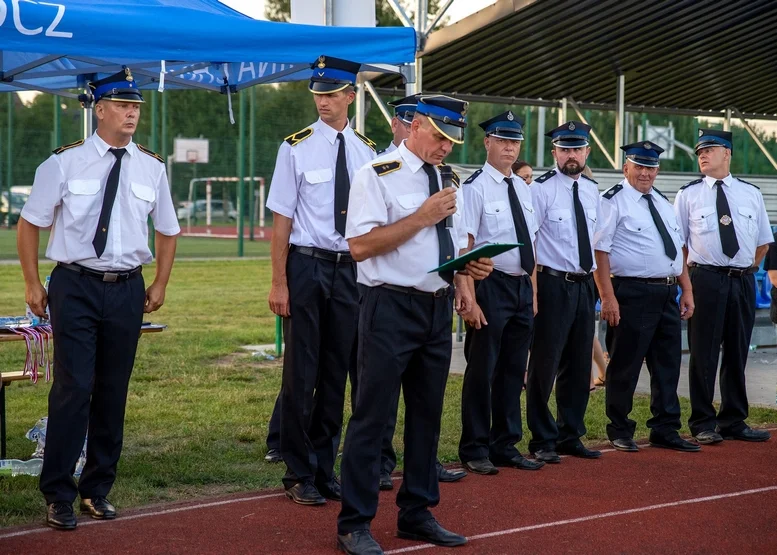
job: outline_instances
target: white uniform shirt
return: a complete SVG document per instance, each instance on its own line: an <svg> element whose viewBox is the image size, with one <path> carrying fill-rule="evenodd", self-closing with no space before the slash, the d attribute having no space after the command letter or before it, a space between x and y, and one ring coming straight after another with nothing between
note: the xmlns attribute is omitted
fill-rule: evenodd
<svg viewBox="0 0 777 555"><path fill-rule="evenodd" d="M119 185L111 214L106 245L102 257L98 259L92 244L98 223L108 176L117 158L109 152L110 146L95 132L80 145L72 147L51 156L37 168L31 193L20 216L37 227L52 227L46 254L50 260L66 263L75 263L97 270L128 270L154 260L148 245L148 232L147 219L150 214L156 230L165 235L172 236L180 232L167 178L165 164L152 156L141 151L134 142L130 142L122 159Z"/></svg>
<svg viewBox="0 0 777 555"><path fill-rule="evenodd" d="M375 161L362 167L354 177L350 194L346 235L348 239L365 235L376 227L390 225L415 213L429 196L429 180L422 167L424 162L403 144L394 152L382 154ZM424 229L394 250L358 263L358 282L371 287L386 284L416 288L429 293L449 285L436 273L427 273L439 265L439 248L436 227L432 226ZM467 244L467 234L463 219L463 194L457 190L457 210L453 217L453 227L450 231L456 256ZM379 177L373 165L393 161L401 162L401 168Z"/></svg>
<svg viewBox="0 0 777 555"><path fill-rule="evenodd" d="M381 154L388 154L398 149L397 145L395 145L393 141L392 141L385 150L380 153Z"/></svg>
<svg viewBox="0 0 777 555"><path fill-rule="evenodd" d="M756 247L774 242L768 217L760 190L756 187L733 177L730 174L723 179L724 188L739 246L739 250L733 259L722 253L716 204L717 196L716 179L707 176L686 186L679 191L675 200L675 211L688 247L688 263L745 268L753 266Z"/></svg>
<svg viewBox="0 0 777 555"><path fill-rule="evenodd" d="M488 242L495 243L514 243L518 241L510 205L507 185L504 175L487 162L481 171L472 181L467 180L463 186L466 211L465 219L468 233L473 236L476 245ZM538 227L535 220L531 192L523 180L511 172L512 181L525 218L533 249L533 244ZM516 248L493 258L495 269L511 275L526 275L520 263L520 249Z"/></svg>
<svg viewBox="0 0 777 555"><path fill-rule="evenodd" d="M572 189L574 180L556 168L533 181L530 189L535 210L535 217L538 227L536 242L536 263L559 271L577 273L584 273L579 263L579 253L577 245L577 231ZM595 182L582 175L577 180L580 201L587 216L586 221L590 242L593 248L596 224L600 216L600 199L598 190ZM592 272L596 267L595 257Z"/></svg>
<svg viewBox="0 0 777 555"><path fill-rule="evenodd" d="M280 146L267 203L269 209L293 220L290 238L290 243L298 246L315 247L332 251L348 252L348 243L335 229L334 216L335 184L336 163L339 146L336 130L319 119L311 127L313 133L293 146L285 140ZM350 127L346 126L342 133L345 139L348 173L352 183L356 171L375 157L375 152L358 137Z"/></svg>
<svg viewBox="0 0 777 555"><path fill-rule="evenodd" d="M684 243L682 233L676 219L672 204L654 189L650 191L653 203L671 238L677 251L675 258L671 259L666 255L663 241L650 212L648 202L641 193L624 179L617 185L603 194L601 204L601 218L594 237L594 250L609 253L610 271L615 276L652 278L674 276L679 276L682 272L683 255L681 250Z"/></svg>

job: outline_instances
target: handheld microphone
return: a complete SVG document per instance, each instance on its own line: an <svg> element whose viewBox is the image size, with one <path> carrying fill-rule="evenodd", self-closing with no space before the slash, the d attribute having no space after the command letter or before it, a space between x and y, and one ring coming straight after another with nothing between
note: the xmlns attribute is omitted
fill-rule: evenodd
<svg viewBox="0 0 777 555"><path fill-rule="evenodd" d="M443 188L453 187L453 172L452 168L448 165L443 165L439 168L440 172L442 183ZM451 215L446 217L445 222L445 226L447 230L453 228L453 216Z"/></svg>

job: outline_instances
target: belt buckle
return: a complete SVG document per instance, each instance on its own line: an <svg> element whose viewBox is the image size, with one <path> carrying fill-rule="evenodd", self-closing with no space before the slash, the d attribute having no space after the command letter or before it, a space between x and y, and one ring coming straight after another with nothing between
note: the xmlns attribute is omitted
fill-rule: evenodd
<svg viewBox="0 0 777 555"><path fill-rule="evenodd" d="M118 273L110 272L105 272L103 275L103 280L101 281L106 282L113 283L118 281L119 274Z"/></svg>
<svg viewBox="0 0 777 555"><path fill-rule="evenodd" d="M336 258L336 263L340 263L342 257L342 253L338 252Z"/></svg>
<svg viewBox="0 0 777 555"><path fill-rule="evenodd" d="M728 272L728 276L731 277L741 277L743 274L743 270L735 268L730 268Z"/></svg>
<svg viewBox="0 0 777 555"><path fill-rule="evenodd" d="M666 279L666 284L670 286L674 285L674 277L672 276L668 276Z"/></svg>
<svg viewBox="0 0 777 555"><path fill-rule="evenodd" d="M574 275L572 273L568 272L567 271L564 275L565 281L572 283L573 283L577 282L573 279L570 279L570 275Z"/></svg>
<svg viewBox="0 0 777 555"><path fill-rule="evenodd" d="M433 293L434 298L440 298L446 296L448 291L448 287L444 287L446 288L441 288L437 290Z"/></svg>

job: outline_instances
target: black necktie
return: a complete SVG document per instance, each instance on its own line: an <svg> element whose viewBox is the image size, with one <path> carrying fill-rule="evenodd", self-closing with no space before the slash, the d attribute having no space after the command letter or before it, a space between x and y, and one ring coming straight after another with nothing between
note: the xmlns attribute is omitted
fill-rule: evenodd
<svg viewBox="0 0 777 555"><path fill-rule="evenodd" d="M588 231L586 215L579 197L578 186L578 182L574 180L573 187L573 199L576 222L578 244L579 256L579 263L584 272L588 274L593 266L593 258L591 250L590 238Z"/></svg>
<svg viewBox="0 0 777 555"><path fill-rule="evenodd" d="M104 252L107 240L107 236L113 205L115 200L118 188L121 168L121 160L126 151L125 147L116 149L110 149L110 152L117 158L108 176L97 228L92 243L94 247L97 257L100 258Z"/></svg>
<svg viewBox="0 0 777 555"><path fill-rule="evenodd" d="M455 254L454 247L451 235L445 226L445 218L436 224L436 228L439 248L439 266L453 259ZM439 192L439 185L437 175L434 166L428 163L424 163L423 168L428 177L429 185L429 195L431 196ZM453 281L453 271L441 271L438 275L450 285Z"/></svg>
<svg viewBox="0 0 777 555"><path fill-rule="evenodd" d="M730 258L734 258L739 250L739 246L728 202L723 188L724 184L723 180L718 180L714 183L717 188L716 208L717 210L718 222L721 244L723 253Z"/></svg>
<svg viewBox="0 0 777 555"><path fill-rule="evenodd" d="M341 132L336 135L339 142L336 164L335 179L335 192L334 213L335 229L343 236L345 235L346 221L350 187L350 179L348 173L346 158L346 148L344 136Z"/></svg>
<svg viewBox="0 0 777 555"><path fill-rule="evenodd" d="M652 195L648 194L644 194L643 197L647 201L652 218L660 234L664 247L665 254L672 260L675 260L677 253L675 245L660 215L653 202Z"/></svg>
<svg viewBox="0 0 777 555"><path fill-rule="evenodd" d="M520 243L519 250L521 261L521 266L527 274L531 275L533 271L535 262L532 246L528 229L521 205L514 188L512 179L506 176L504 179L508 186L508 196L518 243Z"/></svg>

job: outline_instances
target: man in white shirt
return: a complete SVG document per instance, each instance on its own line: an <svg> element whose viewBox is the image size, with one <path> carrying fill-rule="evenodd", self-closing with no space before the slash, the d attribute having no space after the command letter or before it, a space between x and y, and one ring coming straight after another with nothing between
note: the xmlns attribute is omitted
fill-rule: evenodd
<svg viewBox="0 0 777 555"><path fill-rule="evenodd" d="M378 554L383 552L368 530L378 505L381 441L401 383L405 401L404 476L398 496L398 536L448 546L464 545L466 538L443 529L428 510L439 502L439 488L435 463L445 387L450 366L453 271L432 271L468 247L462 212L457 209L458 187L440 188L440 174L436 167L450 152L454 143L463 142L467 103L439 95L420 98L409 138L395 151L383 155L357 172L351 193L346 237L358 266L358 282L364 287L359 319L358 375L359 385L355 409L347 429L342 464L342 509L338 518L338 546L349 554ZM457 299L467 309L471 303L467 275L456 275ZM492 268L489 259L469 263L465 270L477 280L486 277Z"/></svg>
<svg viewBox="0 0 777 555"><path fill-rule="evenodd" d="M551 463L560 463L559 453L585 458L599 458L600 452L586 449L580 439L585 433L584 417L589 397L595 302L593 271L595 266L591 239L599 216L600 199L597 184L582 173L590 150L588 143L589 126L580 122L570 121L547 133L551 137L556 168L537 178L531 187L533 203L538 229L536 240L537 281L535 290L537 311L527 379L527 424L532 433L529 449L539 461ZM547 405L555 382L557 417L553 417Z"/></svg>
<svg viewBox="0 0 777 555"><path fill-rule="evenodd" d="M356 265L349 252L345 231L351 175L375 157L374 143L348 126L348 108L355 98L354 85L360 64L321 55L312 65L313 73L309 84L320 118L313 125L288 137L279 149L267 206L274 212L271 248L272 278L269 300L271 311L284 318L285 351L281 392L276 407L280 414L280 449L287 471L283 481L287 497L300 505L318 505L340 498L340 486L334 473L334 465L340 441L346 380L349 373L355 372L357 323L359 302L356 281Z"/></svg>
<svg viewBox="0 0 777 555"><path fill-rule="evenodd" d="M532 284L535 268L533 244L537 229L530 190L524 181L512 172L512 166L519 155L523 133L522 124L510 110L478 124L485 132L484 143L488 161L466 181L464 187L467 225L470 245L489 243L519 243L519 247L494 257L494 270L488 278L476 283L476 304L470 314L466 316L467 330L464 351L467 362L462 391L462 431L459 447L459 456L466 469L478 474L491 475L498 473L497 466L529 470L539 470L545 463L524 458L515 447L523 436L520 400L534 320L534 297Z"/></svg>
<svg viewBox="0 0 777 555"><path fill-rule="evenodd" d="M689 365L689 385L692 410L689 422L691 432L700 444L715 444L727 439L750 441L767 441L771 435L766 430L753 430L745 423L749 410L745 381L745 369L755 317L755 273L773 238L763 198L758 187L732 176L729 169L733 148L731 132L701 128L695 150L703 177L682 187L675 198L675 211L686 241L687 259L695 303L695 315L688 321ZM722 344L720 379L721 404L717 415L713 404L715 382Z"/></svg>
<svg viewBox="0 0 777 555"><path fill-rule="evenodd" d="M107 497L113 485L122 447L125 403L144 312L152 312L162 307L175 253L177 235L179 230L162 157L133 142L143 99L129 68L89 85L96 104L97 130L91 137L59 148L37 170L30 197L22 211L18 229L18 251L26 286L26 299L32 311L41 318L49 306L55 351L54 380L49 397L47 441L39 486L48 504L47 524L55 529L70 530L77 526L72 502L81 495L81 511L96 519L114 519L117 513ZM40 229L52 226L46 257L58 263L51 276L48 295L40 283L37 256ZM157 267L154 282L145 290L141 267L153 260L149 247L147 219L150 215L156 230ZM87 461L77 486L72 474L88 431Z"/></svg>
<svg viewBox="0 0 777 555"><path fill-rule="evenodd" d="M602 218L593 237L597 267L595 278L602 301L601 318L607 322L606 344L610 357L606 379L607 434L614 449L634 453L640 449L633 439L636 421L629 419L635 390L644 359L651 377L651 418L647 421L651 445L685 452L699 451L699 446L680 438L680 406L677 394L681 361L681 321L691 317L694 309L692 289L682 251L684 240L671 203L653 184L659 170L659 157L663 149L649 140L620 147L625 153L624 180L602 194ZM678 307L678 286L683 290Z"/></svg>

